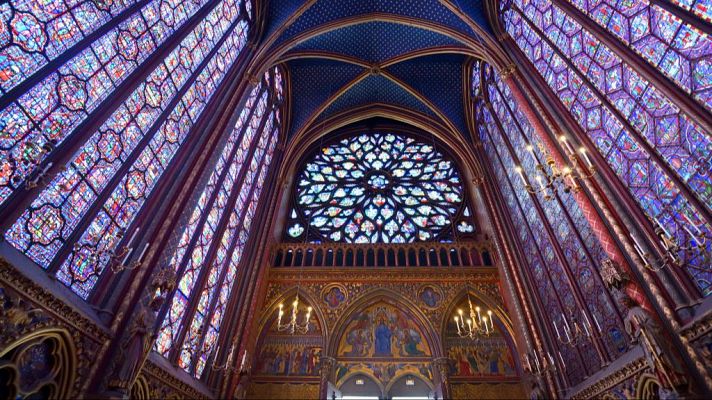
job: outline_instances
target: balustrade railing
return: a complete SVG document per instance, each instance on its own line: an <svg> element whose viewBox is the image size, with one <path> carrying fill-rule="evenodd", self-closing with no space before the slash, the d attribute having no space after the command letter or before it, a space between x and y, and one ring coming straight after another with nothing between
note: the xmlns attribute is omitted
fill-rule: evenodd
<svg viewBox="0 0 712 400"><path fill-rule="evenodd" d="M276 267L464 267L493 266L493 262L490 249L491 245L489 241L470 241L455 243L421 243L399 244L355 244L333 243L318 244L304 243L281 243L274 246L273 251L272 265Z"/></svg>

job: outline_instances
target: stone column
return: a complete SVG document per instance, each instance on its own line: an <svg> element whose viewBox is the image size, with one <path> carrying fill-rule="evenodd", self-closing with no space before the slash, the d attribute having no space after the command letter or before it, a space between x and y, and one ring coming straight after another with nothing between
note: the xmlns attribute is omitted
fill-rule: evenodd
<svg viewBox="0 0 712 400"><path fill-rule="evenodd" d="M439 378L441 391L443 399L448 399L452 398L449 376L449 359L446 357L442 357L434 359L433 363L438 374Z"/></svg>
<svg viewBox="0 0 712 400"><path fill-rule="evenodd" d="M336 366L336 359L332 357L326 356L321 358L320 374L320 378L319 399L327 399L328 393L328 382L332 379L334 370Z"/></svg>

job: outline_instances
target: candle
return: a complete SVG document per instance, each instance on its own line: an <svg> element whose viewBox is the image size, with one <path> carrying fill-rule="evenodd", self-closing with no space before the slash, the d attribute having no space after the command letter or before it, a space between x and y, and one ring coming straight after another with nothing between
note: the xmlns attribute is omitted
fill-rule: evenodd
<svg viewBox="0 0 712 400"><path fill-rule="evenodd" d="M538 175L537 174L536 179L540 186L542 190L545 190L545 185L543 183L542 179L540 175Z"/></svg>
<svg viewBox="0 0 712 400"><path fill-rule="evenodd" d="M570 331L570 327L568 323L568 322L564 316L562 312L561 317L563 319L565 330L567 327Z"/></svg>
<svg viewBox="0 0 712 400"><path fill-rule="evenodd" d="M482 320L480 313L480 308L478 307L475 308L477 315L477 320L479 324L480 322L481 324Z"/></svg>
<svg viewBox="0 0 712 400"><path fill-rule="evenodd" d="M552 356L548 351L547 354L550 362L551 363L549 364L553 366L555 362L554 361L553 357Z"/></svg>
<svg viewBox="0 0 712 400"><path fill-rule="evenodd" d="M133 242L137 235L140 229L140 227L133 232L133 233L131 237L127 243L127 245L129 245Z"/></svg>
<svg viewBox="0 0 712 400"><path fill-rule="evenodd" d="M518 167L515 167L515 170L519 175L524 185L526 186L527 184L526 180L524 176L522 168L520 166L516 166Z"/></svg>
<svg viewBox="0 0 712 400"><path fill-rule="evenodd" d="M690 236L699 247L700 243L700 242L694 234L685 226L683 226L683 228Z"/></svg>
<svg viewBox="0 0 712 400"><path fill-rule="evenodd" d="M247 351L245 350L243 353L242 359L241 361L240 370L243 370L246 362Z"/></svg>
<svg viewBox="0 0 712 400"><path fill-rule="evenodd" d="M693 227L698 234L702 233L698 226L694 223L693 224L692 220L683 213L681 213L681 214L686 221Z"/></svg>
<svg viewBox="0 0 712 400"><path fill-rule="evenodd" d="M489 327L487 323L487 317L483 317L482 320L484 323L486 334L489 334Z"/></svg>
<svg viewBox="0 0 712 400"><path fill-rule="evenodd" d="M529 371L532 371L532 369L530 361L528 354L525 354L525 357Z"/></svg>
<svg viewBox="0 0 712 400"><path fill-rule="evenodd" d="M586 336L590 337L591 336L588 328L586 323L582 323L582 325L583 325Z"/></svg>
<svg viewBox="0 0 712 400"><path fill-rule="evenodd" d="M592 314L594 321L596 325L597 329L600 332L598 333L602 332L602 330L600 326L599 322L598 322L595 314Z"/></svg>
<svg viewBox="0 0 712 400"><path fill-rule="evenodd" d="M217 345L214 352L214 358L218 358L217 357L219 353L219 345Z"/></svg>
<svg viewBox="0 0 712 400"><path fill-rule="evenodd" d="M458 321L459 320L458 316L455 316L454 319L456 324L458 335L462 334L461 333L460 327Z"/></svg>
<svg viewBox="0 0 712 400"><path fill-rule="evenodd" d="M658 217L654 217L655 222L658 224L665 234L666 236L671 237L672 237L663 225L657 218Z"/></svg>
<svg viewBox="0 0 712 400"><path fill-rule="evenodd" d="M234 342L233 344L230 351L229 356L228 354L227 364L231 364L233 357L234 349L235 347Z"/></svg>
<svg viewBox="0 0 712 400"><path fill-rule="evenodd" d="M141 263L145 254L146 253L148 248L150 244L150 242L144 245L144 247L137 260L137 263Z"/></svg>
<svg viewBox="0 0 712 400"><path fill-rule="evenodd" d="M119 265L125 266L127 262L133 251L133 249L131 246L129 249L128 247L126 254L121 262L121 264Z"/></svg>
<svg viewBox="0 0 712 400"><path fill-rule="evenodd" d="M565 363L563 358L560 352L561 351L557 351L559 357L561 361L562 366L565 370Z"/></svg>
<svg viewBox="0 0 712 400"><path fill-rule="evenodd" d="M588 156L584 147L581 147L579 150L580 152L583 156L589 168L593 168L593 165Z"/></svg>
<svg viewBox="0 0 712 400"><path fill-rule="evenodd" d="M554 325L557 337L557 339L560 339L561 337L559 332L558 327L555 320L553 321L553 325Z"/></svg>
<svg viewBox="0 0 712 400"><path fill-rule="evenodd" d="M565 135L561 134L559 138L560 141L565 147L569 152L569 153L574 154L573 148L571 146L568 142Z"/></svg>

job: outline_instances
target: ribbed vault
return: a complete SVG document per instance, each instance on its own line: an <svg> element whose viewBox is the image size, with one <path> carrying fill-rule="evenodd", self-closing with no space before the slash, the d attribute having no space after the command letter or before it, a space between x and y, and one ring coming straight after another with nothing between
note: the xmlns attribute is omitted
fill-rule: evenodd
<svg viewBox="0 0 712 400"><path fill-rule="evenodd" d="M464 67L470 57L484 58L494 65L500 65L505 58L494 49L491 32L481 1L471 1L464 4L455 0L419 0L404 2L377 0L350 2L338 0L292 0L288 1L270 1L265 10L266 20L262 42L253 63L258 71L260 65L282 64L288 72L289 96L288 135L292 138L301 136L314 125L323 126L334 117L355 110L388 106L383 109L404 109L445 126L452 134L466 134L464 99L465 76Z"/></svg>

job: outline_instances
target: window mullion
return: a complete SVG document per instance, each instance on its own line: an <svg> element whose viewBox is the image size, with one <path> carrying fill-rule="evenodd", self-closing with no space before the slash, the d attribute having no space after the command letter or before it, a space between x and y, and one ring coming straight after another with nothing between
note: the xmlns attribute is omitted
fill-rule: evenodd
<svg viewBox="0 0 712 400"><path fill-rule="evenodd" d="M706 206L681 178L677 172L672 170L662 157L644 137L630 124L629 120L622 115L619 110L612 106L605 96L584 77L581 77L582 81L609 112L615 116L617 120L624 128L635 140L636 144L639 145L650 158L665 174L675 185L683 196L698 213L703 216L707 223L712 224L712 216ZM536 33L542 41L546 42L549 47L558 55L572 72L579 76L581 76L577 67L573 65L569 57L562 53L560 49L536 26L529 19L516 5L512 5L512 10L520 15L532 31Z"/></svg>
<svg viewBox="0 0 712 400"><path fill-rule="evenodd" d="M177 340L174 342L169 359L174 362L177 360L185 338L190 327L186 322L192 321L199 300L199 296L194 296L195 293L199 293L202 289L208 276L209 265L211 265L215 256L218 247L219 241L214 239L221 237L226 227L229 220L230 212L223 212L214 233L205 258L199 267L201 269L195 284L191 292L188 296L189 300L188 305L181 320L182 324ZM234 162L234 158L240 147L240 142L238 142L230 157L230 162L226 164L225 169L213 193L212 206L205 210L211 210L214 205L214 202L223 184L230 166ZM257 134L252 139L248 153L244 160L251 159L259 141ZM268 109L266 108L263 113L257 133L261 131L268 118ZM235 179L237 183L239 178L244 178L244 173L248 167L245 163ZM242 127L242 138L250 124L248 123ZM231 192L231 197L235 196L235 186L240 186L242 182L238 185L233 185ZM191 251L187 251L185 256L190 257ZM203 217L207 217L210 211L204 213ZM258 102L254 107L256 110L259 106ZM195 232L202 232L201 228ZM195 236L199 237L200 233Z"/></svg>
<svg viewBox="0 0 712 400"><path fill-rule="evenodd" d="M198 343L197 350L193 355L191 363L191 374L197 366L197 361L200 356L207 333L210 327L210 321L215 310L219 295L219 291L227 274L233 253L239 241L240 234L243 228L244 219L249 207L251 200L257 189L263 183L259 182L259 177L264 169L270 167L266 163L267 151L271 143L273 133L276 127L271 127L261 155L259 155L259 166L253 176L253 180L250 184L245 202L237 217L238 225L235 229L235 232L225 256L224 264L221 268L220 274L213 291L213 295L209 305L206 309L204 323L204 328L201 333ZM250 167L246 167L242 176L238 179L241 181L240 188L234 192L234 199L231 199L228 209L234 210L238 198L243 188L244 182L244 176ZM264 128L262 134L264 134Z"/></svg>
<svg viewBox="0 0 712 400"><path fill-rule="evenodd" d="M173 98L167 105L150 129L146 132L131 153L113 175L108 184L106 184L98 197L94 200L93 204L84 215L82 219L73 230L72 234L69 235L62 247L58 252L48 270L55 273L72 251L72 245L80 239L86 229L93 220L96 215L103 207L116 186L123 178L128 169L132 166L144 149L151 141L161 125L173 111L191 85L210 61L219 48L239 22L239 19L233 25L218 42L204 59L194 72L177 92Z"/></svg>

